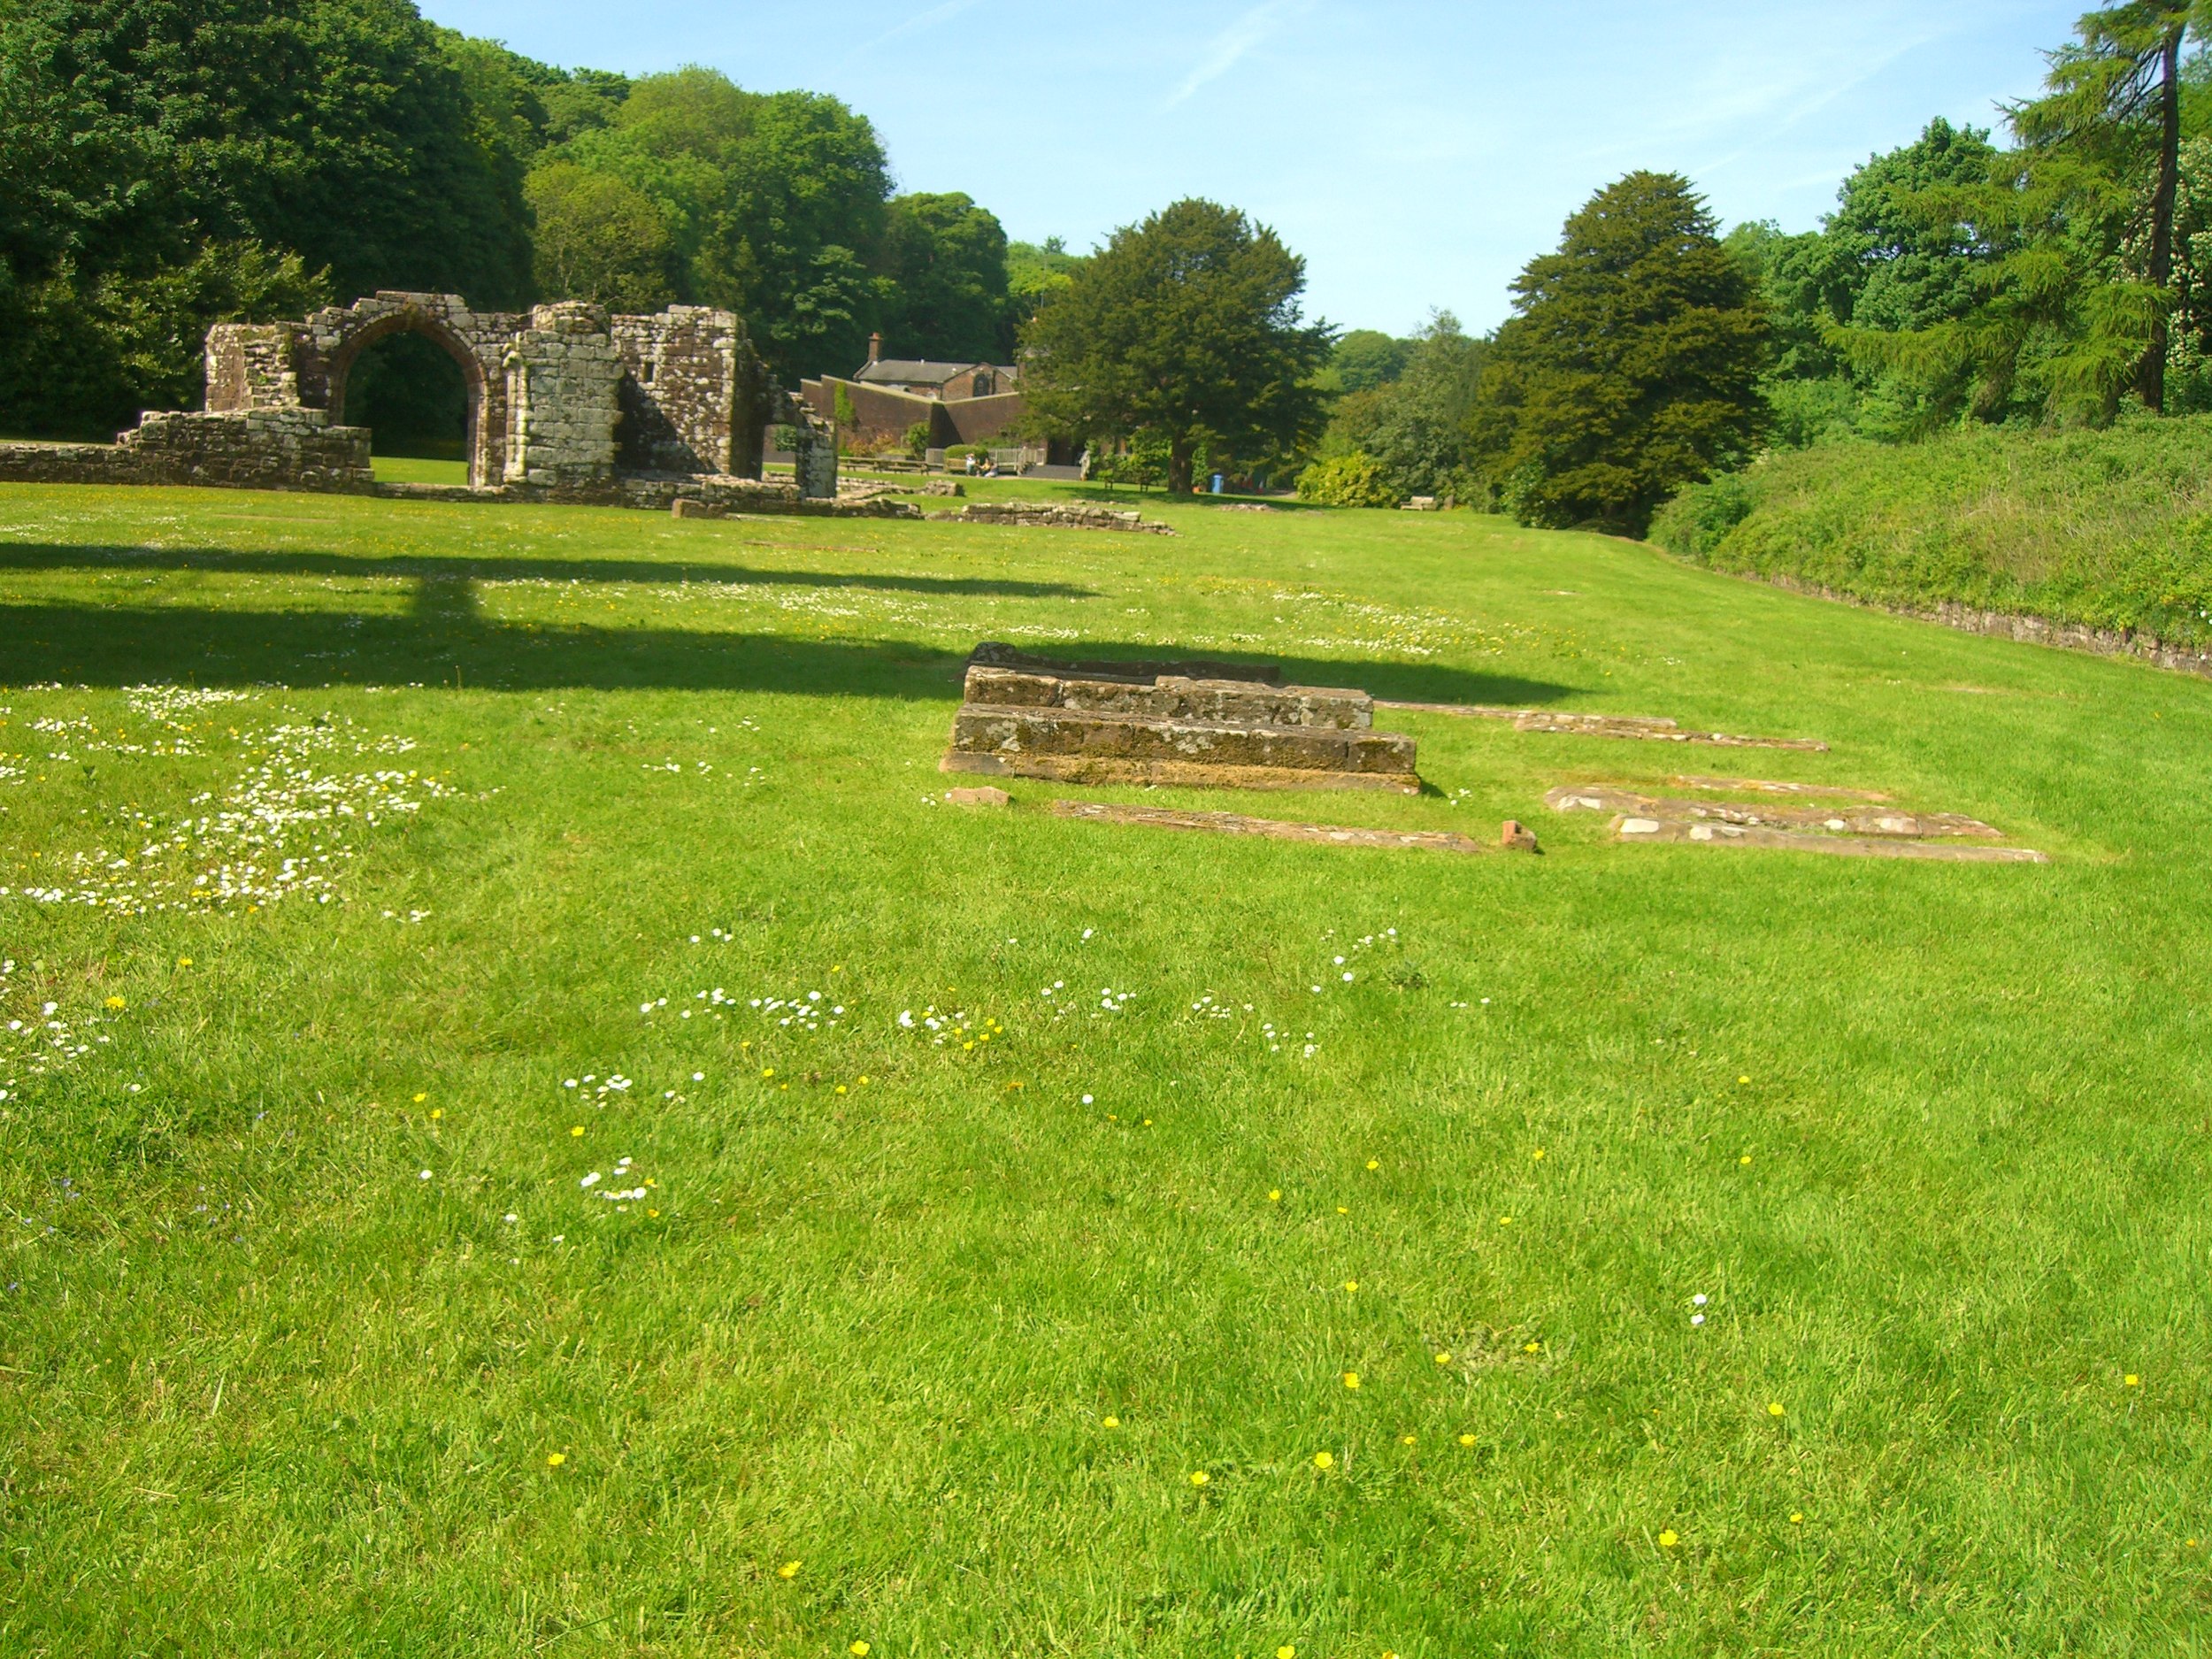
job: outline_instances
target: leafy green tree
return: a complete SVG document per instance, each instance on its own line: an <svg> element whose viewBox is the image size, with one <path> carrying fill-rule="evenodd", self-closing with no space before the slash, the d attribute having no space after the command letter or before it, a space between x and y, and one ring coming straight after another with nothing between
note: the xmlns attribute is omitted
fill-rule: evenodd
<svg viewBox="0 0 2212 1659"><path fill-rule="evenodd" d="M1467 423L1476 404L1488 342L1467 336L1451 312L1437 312L1416 338L1390 343L1400 349L1398 370L1392 379L1370 389L1348 391L1338 399L1319 449L1323 460L1358 452L1373 462L1400 499L1411 495L1456 495L1471 493Z"/></svg>
<svg viewBox="0 0 2212 1659"><path fill-rule="evenodd" d="M654 200L620 179L563 162L553 162L528 174L526 195L535 219L534 272L541 297L592 300L622 312L657 311L674 297L673 243L666 223Z"/></svg>
<svg viewBox="0 0 2212 1659"><path fill-rule="evenodd" d="M2212 29L2204 0L2130 0L2083 15L2075 39L2052 55L2045 96L2009 107L2015 132L2031 150L2065 151L2115 179L2147 183L2139 228L2136 269L2149 288L2170 293L2173 271L2173 232L2183 131L2182 47L2193 20L2200 30ZM2136 388L2147 407L2162 411L2170 332L2162 309L2147 315L2149 337L2141 357Z"/></svg>
<svg viewBox="0 0 2212 1659"><path fill-rule="evenodd" d="M1527 523L1553 526L1590 525L1640 536L1654 510L1680 487L1742 458L1757 434L1762 414L1755 391L1768 347L1767 310L1744 263L1719 243L1712 214L1681 176L1638 171L1607 187L1567 220L1558 251L1531 262L1515 285L1517 314L1497 332L1471 428L1476 450L1502 498Z"/></svg>
<svg viewBox="0 0 2212 1659"><path fill-rule="evenodd" d="M1069 288L1048 300L1024 332L1025 389L1033 412L1069 435L1121 437L1146 430L1166 441L1170 490L1185 494L1191 488L1194 457L1203 446L1222 456L1290 447L1309 441L1322 426L1322 396L1312 381L1332 342L1326 326L1304 322L1300 299L1305 286L1304 262L1240 212L1202 200L1187 200L1116 233L1106 247L1074 273Z"/></svg>
<svg viewBox="0 0 2212 1659"><path fill-rule="evenodd" d="M502 160L443 35L403 0L13 0L0 10L0 354L10 368L0 419L14 427L119 426L143 407L178 401L178 357L193 357L208 322L292 305L308 286L346 298L382 286L456 289L486 304L520 302L529 290L528 221L516 168Z"/></svg>
<svg viewBox="0 0 2212 1659"><path fill-rule="evenodd" d="M1328 363L1341 390L1348 394L1369 391L1397 380L1405 371L1416 342L1399 339L1376 330L1363 329L1348 332L1336 342Z"/></svg>
<svg viewBox="0 0 2212 1659"><path fill-rule="evenodd" d="M618 180L653 201L670 230L680 298L730 308L741 315L770 364L787 380L818 372L847 373L861 359L879 295L872 266L880 253L888 191L887 162L872 126L834 98L799 91L764 95L744 91L718 72L696 67L636 79L601 126L588 129L545 157Z"/></svg>
<svg viewBox="0 0 2212 1659"><path fill-rule="evenodd" d="M1317 504L1348 507L1394 508L1402 504L1406 495L1393 487L1381 463L1362 451L1355 450L1340 456L1315 461L1300 474L1296 486L1298 499Z"/></svg>
<svg viewBox="0 0 2212 1659"><path fill-rule="evenodd" d="M895 356L955 361L1001 361L1006 353L1009 299L1006 236L996 217L963 193L901 196L888 204L882 249L880 326Z"/></svg>
<svg viewBox="0 0 2212 1659"><path fill-rule="evenodd" d="M1891 439L1912 435L1942 415L1912 378L1875 364L1857 365L1832 335L1839 328L1907 333L1962 319L1981 303L1981 277L2017 240L2012 230L1931 209L1932 192L1974 191L1986 185L2000 156L1985 130L1955 127L1939 118L1910 144L1872 157L1845 180L1836 209L1816 232L1786 237L1770 224L1743 224L1731 232L1726 244L1756 272L1769 303L1774 334L1771 363L1761 389L1771 413L1770 440L1784 447L1802 447L1824 436L1859 434Z"/></svg>
<svg viewBox="0 0 2212 1659"><path fill-rule="evenodd" d="M1073 272L1084 265L1084 257L1068 253L1063 239L1050 236L1041 245L1013 241L1008 244L1007 257L1009 296L1006 340L1010 353L1023 326L1029 321L1048 296L1065 290L1071 283Z"/></svg>

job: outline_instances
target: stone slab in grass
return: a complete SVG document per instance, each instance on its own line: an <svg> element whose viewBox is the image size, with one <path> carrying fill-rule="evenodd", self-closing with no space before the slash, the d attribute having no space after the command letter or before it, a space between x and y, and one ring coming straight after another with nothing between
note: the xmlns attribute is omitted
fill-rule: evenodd
<svg viewBox="0 0 2212 1659"><path fill-rule="evenodd" d="M1683 730L1676 721L1667 718L1617 716L1503 707L1377 699L1375 707L1511 721L1517 730L1740 748L1761 748L1826 753L1829 745L1817 740L1767 737Z"/></svg>
<svg viewBox="0 0 2212 1659"><path fill-rule="evenodd" d="M1354 847L1415 849L1473 854L1490 850L1484 844L1464 835L1446 832L1406 832L1268 819L1221 811L1173 810L1132 805L1056 800L1050 808L1056 817L1090 821Z"/></svg>
<svg viewBox="0 0 2212 1659"><path fill-rule="evenodd" d="M1789 806L1760 803L1714 802L1660 798L1605 784L1556 787L1545 795L1546 804L1556 811L1596 810L1671 821L1684 820L1911 839L1949 838L2002 839L2002 831L1965 815L1940 812L1911 812L1863 806Z"/></svg>
<svg viewBox="0 0 2212 1659"><path fill-rule="evenodd" d="M977 664L968 669L963 692L967 705L998 708L1054 709L1160 721L1352 731L1372 728L1373 700L1363 691L1345 688L1270 686L1249 680L1210 679L1164 674L1149 680L1088 677Z"/></svg>
<svg viewBox="0 0 2212 1659"><path fill-rule="evenodd" d="M1386 788L1417 794L1415 741L1402 734L1321 728L1192 722L1090 712L967 705L956 714L945 769L1097 781L1213 781L1248 787L1283 787L1277 776L1296 780L1286 787Z"/></svg>
<svg viewBox="0 0 2212 1659"><path fill-rule="evenodd" d="M1631 843L1670 843L1801 851L1830 855L1975 863L2048 864L2048 856L2036 849L1878 837L1853 837L1803 831L1710 822L1666 821L1646 817L1626 816L1618 820L1615 832L1619 841Z"/></svg>

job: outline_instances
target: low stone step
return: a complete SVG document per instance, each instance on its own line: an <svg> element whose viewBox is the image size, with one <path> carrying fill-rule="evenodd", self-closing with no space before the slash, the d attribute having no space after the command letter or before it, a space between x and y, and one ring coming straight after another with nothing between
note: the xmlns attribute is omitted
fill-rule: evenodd
<svg viewBox="0 0 2212 1659"><path fill-rule="evenodd" d="M1125 782L1263 787L1352 787L1418 793L1415 740L1401 734L1335 729L1206 724L1048 709L970 705L958 711L942 770L993 775L1018 775L1077 782Z"/></svg>
<svg viewBox="0 0 2212 1659"><path fill-rule="evenodd" d="M1371 730L1373 701L1365 692L1345 688L1265 686L1252 681L1193 678L1164 674L1150 680L1057 675L1028 669L978 665L967 671L964 696L970 706L1064 710L1157 720L1211 725L1350 731Z"/></svg>

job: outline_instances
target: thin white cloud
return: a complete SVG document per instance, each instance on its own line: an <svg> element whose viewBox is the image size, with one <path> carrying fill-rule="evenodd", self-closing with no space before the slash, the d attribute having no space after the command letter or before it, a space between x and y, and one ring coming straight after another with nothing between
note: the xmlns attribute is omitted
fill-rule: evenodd
<svg viewBox="0 0 2212 1659"><path fill-rule="evenodd" d="M943 0L941 4L916 15L856 47L849 56L849 61L900 39L925 31L972 9L981 0Z"/></svg>
<svg viewBox="0 0 2212 1659"><path fill-rule="evenodd" d="M1266 0L1251 7L1210 42L1197 65L1162 107L1171 110L1187 100L1204 86L1224 75L1252 50L1287 24L1311 12L1317 0Z"/></svg>

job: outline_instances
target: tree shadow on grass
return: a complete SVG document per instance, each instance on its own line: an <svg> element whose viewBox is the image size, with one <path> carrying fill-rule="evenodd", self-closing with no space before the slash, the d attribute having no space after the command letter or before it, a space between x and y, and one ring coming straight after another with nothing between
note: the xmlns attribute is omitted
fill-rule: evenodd
<svg viewBox="0 0 2212 1659"><path fill-rule="evenodd" d="M898 640L828 640L767 634L512 623L485 620L458 582L450 593L432 583L413 610L403 614L25 604L0 605L0 684L132 685L443 686L487 690L650 689L752 691L937 701L957 700L968 652ZM1279 663L1290 684L1358 687L1381 697L1422 702L1524 704L1554 702L1572 687L1437 665L1253 656L1247 661ZM1139 660L1172 654L1160 644L1086 640L1068 646L1088 659Z"/></svg>
<svg viewBox="0 0 2212 1659"><path fill-rule="evenodd" d="M0 542L0 572L187 572L286 577L400 579L417 584L406 614L155 605L18 604L0 607L0 683L133 684L456 685L489 689L658 688L788 691L933 700L957 697L966 652L890 640L816 640L785 634L498 621L486 618L479 601L482 583L700 584L879 589L948 598L1088 598L1090 589L1053 582L752 569L708 562L345 554L342 553ZM1379 697L1428 702L1528 703L1555 701L1571 687L1427 664L1350 662L1233 652L1232 660L1277 664L1290 684L1358 686ZM1070 641L1066 654L1100 660L1155 660L1186 654L1158 643Z"/></svg>
<svg viewBox="0 0 2212 1659"><path fill-rule="evenodd" d="M632 584L695 583L723 586L772 586L874 589L929 595L1081 599L1099 596L1090 589L1065 583L855 572L758 569L717 563L634 559L396 555L367 557L284 549L256 550L163 548L142 545L67 544L0 542L0 572L164 571L298 577L412 580L427 584L530 582Z"/></svg>

